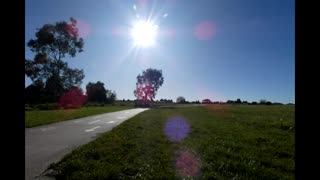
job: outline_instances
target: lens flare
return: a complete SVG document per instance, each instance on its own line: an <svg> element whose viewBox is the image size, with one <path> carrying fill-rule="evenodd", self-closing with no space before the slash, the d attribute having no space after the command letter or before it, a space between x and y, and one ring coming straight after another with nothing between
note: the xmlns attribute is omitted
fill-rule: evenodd
<svg viewBox="0 0 320 180"><path fill-rule="evenodd" d="M198 40L209 40L213 38L215 36L216 32L216 28L215 24L209 21L205 21L201 23L196 26L194 30L194 34Z"/></svg>
<svg viewBox="0 0 320 180"><path fill-rule="evenodd" d="M185 137L186 138L189 133L190 129L188 122L182 117L177 116L172 118L167 121L164 128L164 132L165 134L171 141L176 142L182 141Z"/></svg>
<svg viewBox="0 0 320 180"><path fill-rule="evenodd" d="M178 174L183 177L192 177L199 176L200 174L200 168L201 162L200 164L200 159L196 157L196 155L188 151L180 151L177 156L176 160L176 164L175 164Z"/></svg>
<svg viewBox="0 0 320 180"><path fill-rule="evenodd" d="M133 26L131 30L130 36L131 36L133 40L135 45L141 47L148 47L154 45L156 39L158 26L150 22L142 20L138 20Z"/></svg>
<svg viewBox="0 0 320 180"><path fill-rule="evenodd" d="M91 30L91 26L85 21L80 19L76 19L76 26L77 30L75 31L72 27L72 23L68 24L67 29L67 31L71 34L76 37L86 38L89 34Z"/></svg>

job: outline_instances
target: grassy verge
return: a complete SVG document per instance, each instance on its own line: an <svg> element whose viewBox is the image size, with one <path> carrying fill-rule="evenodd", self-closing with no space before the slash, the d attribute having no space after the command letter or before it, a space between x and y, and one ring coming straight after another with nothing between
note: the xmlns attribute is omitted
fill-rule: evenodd
<svg viewBox="0 0 320 180"><path fill-rule="evenodd" d="M191 177L195 179L294 179L295 164L294 159L294 148L295 144L294 137L295 126L294 119L294 106L279 106L211 105L202 107L169 108L153 109L140 114L125 122L86 145L78 148L66 156L59 163L51 165L52 175L57 179L179 179ZM181 121L175 125L171 123L175 118L179 117ZM166 131L172 127L174 131ZM182 141L173 141L178 138Z"/></svg>
<svg viewBox="0 0 320 180"><path fill-rule="evenodd" d="M103 106L101 107L83 107L79 109L58 110L32 111L25 111L25 127L28 128L42 125L49 124L62 121L89 116L94 115L111 112L134 108L131 106Z"/></svg>

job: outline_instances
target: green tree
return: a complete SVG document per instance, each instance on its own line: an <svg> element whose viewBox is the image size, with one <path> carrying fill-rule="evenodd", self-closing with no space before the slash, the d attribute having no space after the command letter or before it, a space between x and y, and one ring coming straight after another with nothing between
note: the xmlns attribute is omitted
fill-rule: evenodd
<svg viewBox="0 0 320 180"><path fill-rule="evenodd" d="M56 102L63 93L65 89L63 87L63 82L61 81L61 77L57 76L58 75L55 75L51 76L47 79L44 90L45 96L45 101L48 102Z"/></svg>
<svg viewBox="0 0 320 180"><path fill-rule="evenodd" d="M64 91L74 86L80 86L84 77L84 73L83 70L69 68L68 63L61 60L67 56L75 57L77 53L83 52L83 39L79 37L78 28L76 27L77 23L76 19L70 18L70 22L63 21L52 24L44 24L35 34L36 38L28 41L27 45L35 55L34 60L25 60L25 73L33 82L40 81L45 84L46 90L45 94L48 95L48 101L56 101L59 96L61 96Z"/></svg>
<svg viewBox="0 0 320 180"><path fill-rule="evenodd" d="M96 83L89 82L86 86L86 92L88 99L89 102L105 103L107 100L107 91L104 86L104 83L103 83L99 81Z"/></svg>
<svg viewBox="0 0 320 180"><path fill-rule="evenodd" d="M235 102L235 103L240 104L241 104L242 100L241 102L241 99L238 98Z"/></svg>
<svg viewBox="0 0 320 180"><path fill-rule="evenodd" d="M116 92L115 91L107 90L106 95L107 99L107 103L111 103L111 104L115 102L116 98Z"/></svg>
<svg viewBox="0 0 320 180"><path fill-rule="evenodd" d="M159 87L161 87L164 81L163 75L162 74L162 70L159 70L150 68L145 70L142 73L142 75L139 74L137 77L136 89L134 90L134 94L141 105L141 103L144 105L150 105L148 104L154 100L152 99L156 97L155 96Z"/></svg>
<svg viewBox="0 0 320 180"><path fill-rule="evenodd" d="M178 103L185 103L186 101L184 97L183 96L179 96L176 101Z"/></svg>
<svg viewBox="0 0 320 180"><path fill-rule="evenodd" d="M40 81L35 81L35 82L31 84L27 87L25 89L25 103L28 104L36 104L41 103L43 102L44 84Z"/></svg>
<svg viewBox="0 0 320 180"><path fill-rule="evenodd" d="M116 99L116 92L114 91L109 90L104 87L104 83L103 83L99 81L95 83L91 82L89 82L86 86L86 92L88 99L89 102L104 103L114 103Z"/></svg>

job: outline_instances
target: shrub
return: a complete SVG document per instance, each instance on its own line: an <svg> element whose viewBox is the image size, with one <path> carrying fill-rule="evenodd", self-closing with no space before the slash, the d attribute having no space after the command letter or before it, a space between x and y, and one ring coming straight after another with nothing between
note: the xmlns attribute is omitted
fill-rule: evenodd
<svg viewBox="0 0 320 180"><path fill-rule="evenodd" d="M34 109L33 108L29 106L25 106L25 111L29 111Z"/></svg>
<svg viewBox="0 0 320 180"><path fill-rule="evenodd" d="M41 104L35 105L35 109L42 110L54 110L59 108L58 104L56 103L47 103L45 104Z"/></svg>
<svg viewBox="0 0 320 180"><path fill-rule="evenodd" d="M144 103L140 101L136 100L135 99L135 103L134 107L140 107L145 108L146 107L150 107L150 104L148 103Z"/></svg>
<svg viewBox="0 0 320 180"><path fill-rule="evenodd" d="M49 103L51 104L47 104L47 110L54 110L59 108L59 107L57 103Z"/></svg>
<svg viewBox="0 0 320 180"><path fill-rule="evenodd" d="M67 109L80 108L87 100L87 96L83 95L83 93L81 89L77 87L73 87L71 88L59 98L59 106L65 108L63 109Z"/></svg>
<svg viewBox="0 0 320 180"><path fill-rule="evenodd" d="M267 100L266 105L272 105L272 104L269 100L268 102Z"/></svg>
<svg viewBox="0 0 320 180"><path fill-rule="evenodd" d="M259 103L260 104L266 104L267 101L265 99L261 99Z"/></svg>

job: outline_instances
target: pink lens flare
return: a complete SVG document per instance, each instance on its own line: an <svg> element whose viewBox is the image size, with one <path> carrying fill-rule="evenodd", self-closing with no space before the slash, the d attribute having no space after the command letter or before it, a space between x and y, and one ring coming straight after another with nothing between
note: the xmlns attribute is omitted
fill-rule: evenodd
<svg viewBox="0 0 320 180"><path fill-rule="evenodd" d="M194 30L194 34L198 40L211 40L216 34L216 25L213 23L209 21L204 21L196 26Z"/></svg>
<svg viewBox="0 0 320 180"><path fill-rule="evenodd" d="M87 22L83 20L77 19L77 27L79 31L79 36L82 38L84 38L88 37L88 36L91 31L91 27Z"/></svg>
<svg viewBox="0 0 320 180"><path fill-rule="evenodd" d="M73 22L69 23L67 27L67 29L68 33L69 33L76 37L85 38L89 35L89 33L91 30L90 25L84 21L82 20L76 19L76 26L75 24L76 29L75 30L72 26L74 25Z"/></svg>
<svg viewBox="0 0 320 180"><path fill-rule="evenodd" d="M143 8L147 6L147 0L137 0L137 4L139 8Z"/></svg>
<svg viewBox="0 0 320 180"><path fill-rule="evenodd" d="M185 177L195 177L200 175L200 167L201 165L200 160L195 154L188 151L180 151L177 156L175 166L177 171L180 176Z"/></svg>
<svg viewBox="0 0 320 180"><path fill-rule="evenodd" d="M188 136L190 129L188 122L182 117L178 116L176 117L170 118L166 123L164 128L164 132L165 134L171 141L176 142L182 141L184 139Z"/></svg>

